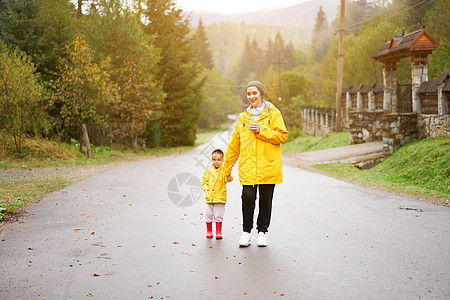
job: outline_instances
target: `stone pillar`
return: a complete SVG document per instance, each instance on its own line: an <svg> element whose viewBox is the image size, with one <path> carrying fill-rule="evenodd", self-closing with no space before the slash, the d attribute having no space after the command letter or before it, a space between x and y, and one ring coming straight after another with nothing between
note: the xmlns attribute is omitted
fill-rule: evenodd
<svg viewBox="0 0 450 300"><path fill-rule="evenodd" d="M384 91L383 106L383 110L394 113L397 111L396 86L396 62L385 62L383 68L383 80L385 88Z"/></svg>
<svg viewBox="0 0 450 300"><path fill-rule="evenodd" d="M360 91L358 91L357 94L357 109L360 110L363 108L363 104L362 95Z"/></svg>
<svg viewBox="0 0 450 300"><path fill-rule="evenodd" d="M421 104L420 95L417 93L420 87L423 82L428 81L428 74L427 55L414 54L416 55L411 56L411 62L412 84L412 104L413 112L420 114L421 112Z"/></svg>
<svg viewBox="0 0 450 300"><path fill-rule="evenodd" d="M369 91L368 96L368 110L371 111L375 110L375 97L373 91Z"/></svg>
<svg viewBox="0 0 450 300"><path fill-rule="evenodd" d="M350 92L346 92L346 104L347 110L352 107L352 101Z"/></svg>
<svg viewBox="0 0 450 300"><path fill-rule="evenodd" d="M444 92L443 91L444 86L446 85L447 81L443 81L438 87L438 116L442 117L447 115L448 113L448 95Z"/></svg>

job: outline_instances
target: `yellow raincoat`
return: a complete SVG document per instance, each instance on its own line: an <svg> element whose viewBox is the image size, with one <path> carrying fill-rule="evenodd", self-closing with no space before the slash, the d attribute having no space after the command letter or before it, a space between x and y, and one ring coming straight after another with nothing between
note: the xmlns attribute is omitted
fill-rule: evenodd
<svg viewBox="0 0 450 300"><path fill-rule="evenodd" d="M202 188L206 193L206 197L205 199L206 203L227 203L227 194L226 183L233 180L233 176L226 176L223 172L222 166L217 169L214 167L209 168L211 169L206 170L202 178Z"/></svg>
<svg viewBox="0 0 450 300"><path fill-rule="evenodd" d="M256 122L260 125L260 131L257 135L249 127L250 123L254 122L251 113L247 110L240 115L239 119L235 128L229 145L226 154L223 170L225 174L230 174L235 163L239 159L238 169L239 173L239 178L242 185L275 184L282 182L282 153L281 144L287 141L288 134L281 113L274 105L264 100L263 102L264 108Z"/></svg>

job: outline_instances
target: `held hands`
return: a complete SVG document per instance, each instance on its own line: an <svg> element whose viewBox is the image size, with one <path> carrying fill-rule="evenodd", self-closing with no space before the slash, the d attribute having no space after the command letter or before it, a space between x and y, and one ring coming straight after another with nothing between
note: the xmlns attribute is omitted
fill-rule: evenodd
<svg viewBox="0 0 450 300"><path fill-rule="evenodd" d="M250 130L251 130L255 133L259 133L260 131L260 125L257 123L251 123L249 126Z"/></svg>

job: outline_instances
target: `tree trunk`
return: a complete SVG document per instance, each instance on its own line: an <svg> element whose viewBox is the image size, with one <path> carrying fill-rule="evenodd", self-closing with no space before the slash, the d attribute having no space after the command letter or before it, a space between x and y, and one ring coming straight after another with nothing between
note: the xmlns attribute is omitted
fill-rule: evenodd
<svg viewBox="0 0 450 300"><path fill-rule="evenodd" d="M91 159L92 157L92 155L90 145L88 134L86 126L87 125L83 123L82 125L82 129L83 137L85 144L88 158Z"/></svg>

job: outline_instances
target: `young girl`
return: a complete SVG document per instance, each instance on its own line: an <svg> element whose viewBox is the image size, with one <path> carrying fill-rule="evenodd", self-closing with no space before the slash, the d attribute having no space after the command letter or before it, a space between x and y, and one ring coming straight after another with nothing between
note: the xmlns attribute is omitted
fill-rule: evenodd
<svg viewBox="0 0 450 300"><path fill-rule="evenodd" d="M226 183L230 182L234 179L231 175L227 176L223 174L222 166L224 155L223 150L217 149L212 152L212 161L213 167L205 171L205 172L202 178L202 188L205 192L206 196L205 198L206 204L204 216L207 227L207 238L213 238L212 225L212 221L216 222L216 239L223 239L222 230L222 223L225 210L225 204L227 201L227 194Z"/></svg>

